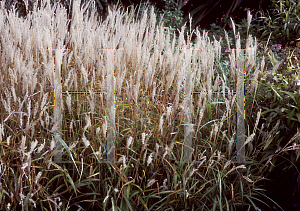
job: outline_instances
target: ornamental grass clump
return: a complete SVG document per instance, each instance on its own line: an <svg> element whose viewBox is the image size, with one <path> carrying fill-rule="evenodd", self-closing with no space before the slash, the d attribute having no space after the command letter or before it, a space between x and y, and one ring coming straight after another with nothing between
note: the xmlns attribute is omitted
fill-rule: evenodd
<svg viewBox="0 0 300 211"><path fill-rule="evenodd" d="M230 58L231 65L230 69L231 75L226 71L219 75L220 68L216 64L223 51L218 40L211 42L206 33L197 32L197 42L192 47L189 35L187 42L183 37L183 26L175 47L175 36L172 41L164 33L163 21L157 27L153 8L147 16L147 7L140 20L133 19L133 12L125 12L116 7L110 8L108 18L103 22L97 23L93 14L89 17L83 16L84 8L80 8L79 2L74 1L70 28L68 32L66 13L57 3L53 8L48 1L43 1L40 11L35 9L24 18L17 18L12 11L6 11L2 2L0 13L0 19L4 20L0 26L1 39L0 96L0 142L1 146L0 203L1 210L71 210L75 209L92 210L180 210L185 209L198 210L229 210L252 207L258 210L258 195L264 196L264 200L269 200L256 183L264 177L256 171L257 163L256 159L259 149L245 150L246 157L253 164L237 164L232 162L236 157L234 146L236 126L234 120L234 108L235 96L233 92L236 67L238 62L236 51L232 51ZM192 163L184 163L183 152L185 144L185 112L189 110L186 102L190 102L194 106L190 110L192 115L193 133ZM256 51L246 51L248 58L247 78L251 78L261 68L260 64L254 64ZM114 152L115 162L107 162L106 155L111 149L107 140L109 130L114 132ZM230 94L216 100L211 91L220 92L220 86ZM257 44L250 36L247 40L247 47L256 49ZM57 163L55 149L61 145L61 160ZM194 90L202 92L190 98L185 94L188 90L190 94ZM249 84L246 80L247 89L256 90L256 83ZM249 146L255 132L246 134ZM110 91L108 87L114 87L114 96L104 94ZM106 108L108 98L114 102L114 106ZM236 47L240 49L240 37L237 33ZM115 118L113 131L111 125L111 117ZM199 49L188 52L187 48ZM107 58L114 58L113 63ZM63 101L58 105L58 98ZM61 71L61 77L56 72ZM111 77L113 70L115 78Z"/></svg>

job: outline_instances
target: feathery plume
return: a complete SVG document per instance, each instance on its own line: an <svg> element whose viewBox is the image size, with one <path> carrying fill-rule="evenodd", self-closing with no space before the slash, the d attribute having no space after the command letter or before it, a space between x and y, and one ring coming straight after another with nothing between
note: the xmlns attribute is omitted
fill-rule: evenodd
<svg viewBox="0 0 300 211"><path fill-rule="evenodd" d="M246 140L244 145L246 145L253 140L253 139L255 135L255 133L252 133Z"/></svg>
<svg viewBox="0 0 300 211"><path fill-rule="evenodd" d="M163 117L164 114L162 114L162 116L160 117L159 128L160 132L161 130L161 134L163 134L163 130L162 125L163 127L163 120L164 122Z"/></svg>
<svg viewBox="0 0 300 211"><path fill-rule="evenodd" d="M146 187L146 188L150 187L158 180L152 179L150 181L149 179Z"/></svg>
<svg viewBox="0 0 300 211"><path fill-rule="evenodd" d="M82 140L86 148L91 145L90 144L90 143L85 136L85 133L83 133L83 135Z"/></svg>
<svg viewBox="0 0 300 211"><path fill-rule="evenodd" d="M41 176L42 176L42 172L39 172L36 177L35 179L35 183L38 184L38 182Z"/></svg>
<svg viewBox="0 0 300 211"><path fill-rule="evenodd" d="M32 153L37 145L38 143L38 141L36 140L34 141L32 141L31 144L30 153Z"/></svg>
<svg viewBox="0 0 300 211"><path fill-rule="evenodd" d="M4 134L4 128L3 124L0 124L0 145L2 143L2 139Z"/></svg>
<svg viewBox="0 0 300 211"><path fill-rule="evenodd" d="M150 162L151 164L153 160L153 156L154 152L152 152L149 156L147 162L147 166L149 166Z"/></svg>
<svg viewBox="0 0 300 211"><path fill-rule="evenodd" d="M53 150L56 144L54 139L53 141L53 137L50 144L50 150Z"/></svg>
<svg viewBox="0 0 300 211"><path fill-rule="evenodd" d="M37 153L40 153L44 147L45 145L45 140L44 138L44 143L40 145L40 147L38 149Z"/></svg>
<svg viewBox="0 0 300 211"><path fill-rule="evenodd" d="M127 148L131 148L130 147L133 141L133 137L130 136L127 141Z"/></svg>

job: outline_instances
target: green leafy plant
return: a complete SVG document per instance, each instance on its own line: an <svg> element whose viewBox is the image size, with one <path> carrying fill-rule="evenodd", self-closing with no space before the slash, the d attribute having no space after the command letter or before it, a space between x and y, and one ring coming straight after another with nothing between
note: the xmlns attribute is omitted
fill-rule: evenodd
<svg viewBox="0 0 300 211"><path fill-rule="evenodd" d="M163 11L164 22L165 26L170 28L171 30L178 29L179 29L183 19L182 17L182 13L181 11L176 5L173 1L164 0L166 3L165 9Z"/></svg>
<svg viewBox="0 0 300 211"><path fill-rule="evenodd" d="M277 151L277 154L284 152L292 163L298 162L300 152L294 153L288 153L284 150L289 147L294 143L299 144L299 139L294 140L294 142L289 141L294 133L297 132L300 125L300 99L299 101L300 91L299 62L296 62L295 67L292 63L291 59L294 53L286 50L283 51L282 61L277 61L271 49L268 49L267 54L269 59L274 67L262 72L262 76L257 97L257 104L255 112L262 108L262 122L258 125L265 124L265 128L270 129L274 128L277 123L278 125L275 131L279 133L278 136L275 136L273 141L266 144L265 149L268 148L270 153L266 153L264 158ZM279 162L279 157L275 157L273 163L274 165ZM266 138L267 134L265 132L262 138ZM289 164L289 168L293 167L294 165ZM274 166L271 166L270 171L271 171ZM293 58L298 61L297 57Z"/></svg>
<svg viewBox="0 0 300 211"><path fill-rule="evenodd" d="M164 0L165 4L165 9L162 10L162 11L155 7L151 1L146 3L140 3L139 8L139 9L136 16L139 20L143 11L145 8L153 6L154 7L154 11L156 15L156 26L158 26L161 20L164 24L164 29L165 29L164 33L166 36L169 32L170 38L170 42L172 42L174 37L174 31L175 33L176 38L175 45L179 44L178 43L178 34L179 34L178 30L181 30L181 28L183 17L182 11L178 8L176 3L172 0ZM187 31L187 27L184 28L185 33L185 35ZM148 13L149 14L150 13L150 9L149 8Z"/></svg>
<svg viewBox="0 0 300 211"><path fill-rule="evenodd" d="M300 38L300 2L293 0L272 0L271 8L267 10L266 16L260 12L260 17L254 18L255 25L253 25L253 29L257 31L256 35L261 34L260 40L264 40L268 39L269 35L271 34L270 40L272 44L281 44L285 47Z"/></svg>

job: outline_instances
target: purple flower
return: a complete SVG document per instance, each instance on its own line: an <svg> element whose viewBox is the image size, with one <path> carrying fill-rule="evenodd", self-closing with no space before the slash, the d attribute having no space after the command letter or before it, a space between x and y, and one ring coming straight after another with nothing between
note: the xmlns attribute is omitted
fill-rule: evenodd
<svg viewBox="0 0 300 211"><path fill-rule="evenodd" d="M171 3L171 1L168 2Z"/></svg>
<svg viewBox="0 0 300 211"><path fill-rule="evenodd" d="M172 20L176 20L176 18L175 18Z"/></svg>
<svg viewBox="0 0 300 211"><path fill-rule="evenodd" d="M186 4L187 4L187 1L183 2Z"/></svg>
<svg viewBox="0 0 300 211"><path fill-rule="evenodd" d="M280 44L279 43L278 48L281 49L282 45Z"/></svg>
<svg viewBox="0 0 300 211"><path fill-rule="evenodd" d="M229 49L226 49L225 52L231 52L232 50L229 51Z"/></svg>

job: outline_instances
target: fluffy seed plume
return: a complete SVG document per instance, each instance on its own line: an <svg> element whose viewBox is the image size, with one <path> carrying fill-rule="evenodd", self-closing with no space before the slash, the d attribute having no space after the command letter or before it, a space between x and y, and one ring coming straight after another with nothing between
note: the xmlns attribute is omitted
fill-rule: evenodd
<svg viewBox="0 0 300 211"><path fill-rule="evenodd" d="M163 127L162 129L163 123L164 119L163 121L163 117L164 113L160 118L159 125L159 131L160 129L162 135L163 131Z"/></svg>
<svg viewBox="0 0 300 211"><path fill-rule="evenodd" d="M55 140L52 139L50 145L50 150L53 150L55 146Z"/></svg>
<svg viewBox="0 0 300 211"><path fill-rule="evenodd" d="M250 135L246 140L244 145L246 145L253 140L253 139L255 135L255 133L254 133Z"/></svg>
<svg viewBox="0 0 300 211"><path fill-rule="evenodd" d="M90 144L90 143L85 136L85 134L83 134L82 140L86 148L91 145Z"/></svg>
<svg viewBox="0 0 300 211"><path fill-rule="evenodd" d="M152 164L153 156L154 152L152 152L149 156L147 161L147 165L148 167L151 162Z"/></svg>
<svg viewBox="0 0 300 211"><path fill-rule="evenodd" d="M152 179L150 181L149 179L146 187L146 188L150 187L158 180Z"/></svg>
<svg viewBox="0 0 300 211"><path fill-rule="evenodd" d="M42 172L39 172L36 177L35 179L35 183L38 184L38 182L41 176L42 176Z"/></svg>
<svg viewBox="0 0 300 211"><path fill-rule="evenodd" d="M130 136L127 141L127 148L131 148L130 147L133 141L133 137Z"/></svg>
<svg viewBox="0 0 300 211"><path fill-rule="evenodd" d="M34 141L32 141L31 144L30 153L32 153L37 145L38 143L38 141L36 140Z"/></svg>
<svg viewBox="0 0 300 211"><path fill-rule="evenodd" d="M40 153L43 149L45 145L45 138L43 144L42 143L38 149L37 153Z"/></svg>

